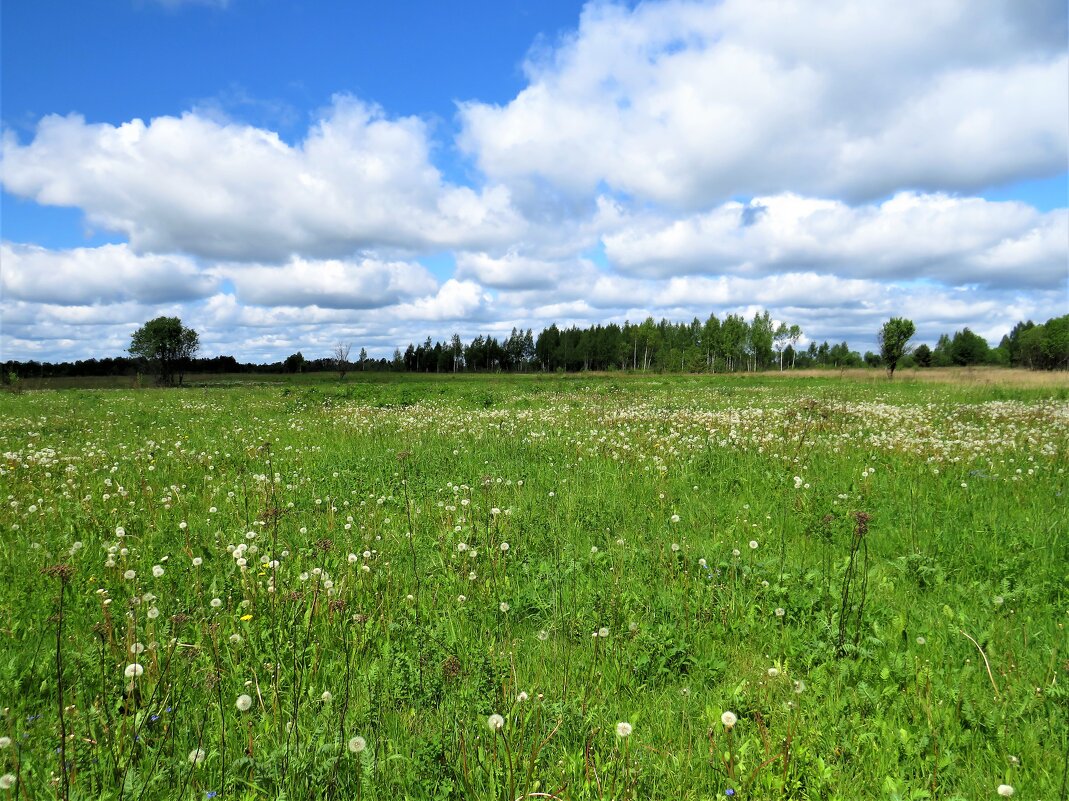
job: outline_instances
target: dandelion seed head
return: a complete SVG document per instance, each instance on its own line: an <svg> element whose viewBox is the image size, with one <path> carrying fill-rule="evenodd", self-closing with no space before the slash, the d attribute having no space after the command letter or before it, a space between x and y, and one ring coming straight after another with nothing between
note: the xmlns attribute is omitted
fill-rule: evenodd
<svg viewBox="0 0 1069 801"><path fill-rule="evenodd" d="M367 745L365 738L361 736L357 735L349 739L347 748L352 754L358 754L364 751Z"/></svg>
<svg viewBox="0 0 1069 801"><path fill-rule="evenodd" d="M191 750L188 756L188 762L193 765L197 766L201 765L205 761L206 755L205 750L198 748Z"/></svg>
<svg viewBox="0 0 1069 801"><path fill-rule="evenodd" d="M1006 784L1002 784L998 786L997 791L998 795L1002 797L1009 797L1013 796L1015 792L1014 788L1010 785Z"/></svg>
<svg viewBox="0 0 1069 801"><path fill-rule="evenodd" d="M721 722L726 729L731 729L736 725L738 718L732 711L725 711L721 716Z"/></svg>
<svg viewBox="0 0 1069 801"><path fill-rule="evenodd" d="M616 734L619 738L625 738L631 735L633 728L629 722L621 721L617 723L615 728Z"/></svg>
<svg viewBox="0 0 1069 801"><path fill-rule="evenodd" d="M138 663L132 663L127 665L124 671L125 678L134 678L139 677L144 674L144 669L142 665Z"/></svg>
<svg viewBox="0 0 1069 801"><path fill-rule="evenodd" d="M498 732L502 730L505 722L503 717L499 714L491 714L487 720L487 725L492 732Z"/></svg>
<svg viewBox="0 0 1069 801"><path fill-rule="evenodd" d="M253 701L250 695L246 694L242 694L237 697L235 704L236 708L241 712L248 712L252 707Z"/></svg>

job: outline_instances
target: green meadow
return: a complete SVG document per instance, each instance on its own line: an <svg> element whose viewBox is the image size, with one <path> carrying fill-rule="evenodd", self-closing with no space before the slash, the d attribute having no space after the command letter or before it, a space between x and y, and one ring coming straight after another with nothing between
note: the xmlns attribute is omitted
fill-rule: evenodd
<svg viewBox="0 0 1069 801"><path fill-rule="evenodd" d="M59 389L0 394L0 798L25 799L704 799L985 799L1012 791L1021 799L1065 799L1069 767L1069 395L1065 383L856 379L835 373L822 376L359 376L274 383L195 383L183 389Z"/></svg>

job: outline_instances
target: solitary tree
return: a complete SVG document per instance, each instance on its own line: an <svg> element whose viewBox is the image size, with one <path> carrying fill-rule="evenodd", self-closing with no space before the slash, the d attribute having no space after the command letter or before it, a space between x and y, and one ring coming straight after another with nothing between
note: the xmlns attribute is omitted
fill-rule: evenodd
<svg viewBox="0 0 1069 801"><path fill-rule="evenodd" d="M887 369L889 379L893 378L893 374L900 359L910 351L909 340L915 333L915 327L913 321L903 318L892 318L882 326L878 336L878 342L880 346L880 355Z"/></svg>
<svg viewBox="0 0 1069 801"><path fill-rule="evenodd" d="M302 371L306 361L302 353L299 351L287 357L284 362L284 368L287 372L298 373Z"/></svg>
<svg viewBox="0 0 1069 801"><path fill-rule="evenodd" d="M132 355L145 361L151 370L156 373L158 382L162 384L172 384L176 373L180 385L189 361L199 351L199 338L197 332L192 329L184 327L178 317L159 317L147 322L133 334L129 351Z"/></svg>
<svg viewBox="0 0 1069 801"><path fill-rule="evenodd" d="M332 352L332 360L339 374L339 378L343 379L349 369L349 355L351 348L351 343L349 344L340 344L335 347Z"/></svg>

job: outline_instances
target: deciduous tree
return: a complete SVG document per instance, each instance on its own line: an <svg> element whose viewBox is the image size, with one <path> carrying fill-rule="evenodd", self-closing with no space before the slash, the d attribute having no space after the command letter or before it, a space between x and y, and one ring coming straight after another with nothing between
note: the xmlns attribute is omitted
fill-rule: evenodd
<svg viewBox="0 0 1069 801"><path fill-rule="evenodd" d="M159 383L168 385L173 383L176 374L181 385L187 364L196 354L199 349L199 336L195 330L184 327L179 317L161 317L147 322L132 335L131 344L128 350L132 355L143 360L156 375Z"/></svg>

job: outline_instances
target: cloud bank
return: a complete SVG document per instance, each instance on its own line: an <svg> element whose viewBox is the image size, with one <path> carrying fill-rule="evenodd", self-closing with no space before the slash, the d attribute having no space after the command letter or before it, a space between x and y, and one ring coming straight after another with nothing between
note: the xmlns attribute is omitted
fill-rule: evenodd
<svg viewBox="0 0 1069 801"><path fill-rule="evenodd" d="M65 358L121 352L137 324L159 313L178 314L201 331L205 351L272 360L297 350L323 356L337 341L351 341L380 356L427 335L502 333L518 327L739 313L767 306L777 318L800 323L808 336L871 348L878 325L890 315L912 316L923 340L964 325L996 339L1018 320L1065 313L1069 252L1069 211L983 198L985 188L1064 174L1069 156L1069 79L1065 5L1053 2L936 0L926 3L779 0L706 2L668 0L629 7L600 2L587 4L573 32L531 51L523 65L527 83L508 103L460 102L455 142L436 137L434 125L341 92L315 114L299 142L199 107L149 120L90 122L78 114L43 116L29 138L2 131L0 180L6 193L44 205L79 208L90 226L122 237L122 244L65 249L12 239L1 246L2 350L8 358Z"/></svg>

